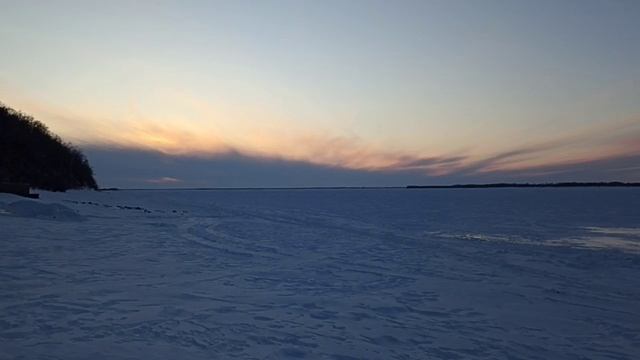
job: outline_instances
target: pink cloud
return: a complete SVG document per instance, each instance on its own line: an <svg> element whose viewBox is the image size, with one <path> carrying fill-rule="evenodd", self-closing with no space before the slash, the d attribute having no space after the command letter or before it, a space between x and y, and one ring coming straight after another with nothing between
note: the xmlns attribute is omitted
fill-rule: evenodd
<svg viewBox="0 0 640 360"><path fill-rule="evenodd" d="M173 184L181 182L181 180L176 178L170 177L162 177L160 178L154 179L150 179L146 180L147 183L158 184Z"/></svg>

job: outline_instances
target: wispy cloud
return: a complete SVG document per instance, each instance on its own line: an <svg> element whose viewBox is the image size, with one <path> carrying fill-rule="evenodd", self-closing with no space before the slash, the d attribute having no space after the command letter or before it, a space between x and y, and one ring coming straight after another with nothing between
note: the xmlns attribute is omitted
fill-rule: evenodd
<svg viewBox="0 0 640 360"><path fill-rule="evenodd" d="M542 169L552 169L557 172L560 168L605 161L621 158L632 158L640 154L640 118L623 121L596 125L576 130L569 134L561 135L549 140L529 144L513 149L509 149L478 159L469 158L457 167L451 168L449 174L454 173L460 176L470 176L491 173L511 173L520 172L532 175Z"/></svg>
<svg viewBox="0 0 640 360"><path fill-rule="evenodd" d="M63 136L87 146L122 149L156 151L166 155L205 159L231 155L236 155L263 161L290 161L337 168L381 173L410 172L437 179L476 179L504 176L512 177L518 174L534 179L579 170L591 166L593 170L614 171L607 166L625 158L623 168L635 169L640 163L635 162L640 154L640 117L621 121L605 121L573 130L541 141L524 140L521 145L504 149L497 149L492 153L482 155L473 152L473 143L467 152L431 154L402 150L390 150L356 136L340 136L325 131L311 132L298 129L276 128L266 126L242 127L242 131L225 131L217 117L226 116L200 103L189 119L152 117L134 109L122 110L119 118L100 117L89 109L82 112L33 101L22 101L17 107L44 121ZM150 179L149 183L180 181L172 177Z"/></svg>
<svg viewBox="0 0 640 360"><path fill-rule="evenodd" d="M174 184L182 182L180 179L172 177L159 177L161 178L149 179L145 180L145 182L152 184Z"/></svg>

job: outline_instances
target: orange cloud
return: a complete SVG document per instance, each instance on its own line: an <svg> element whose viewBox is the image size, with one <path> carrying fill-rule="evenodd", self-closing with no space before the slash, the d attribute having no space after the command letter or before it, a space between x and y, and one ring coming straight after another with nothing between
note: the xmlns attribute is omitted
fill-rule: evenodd
<svg viewBox="0 0 640 360"><path fill-rule="evenodd" d="M549 140L526 143L519 147L480 156L471 152L454 154L434 155L387 149L354 136L338 136L322 131L316 132L282 125L287 121L248 122L246 118L227 109L218 110L207 104L186 99L182 103L193 107L193 111L174 111L173 115L144 115L142 110L126 109L110 118L95 116L101 111L93 109L70 110L40 102L26 101L18 102L18 108L42 120L62 136L80 144L153 150L172 155L186 155L202 157L211 157L232 152L254 157L299 161L326 166L373 171L419 171L432 176L442 176L452 174L468 175L507 171L515 171L573 164L640 153L640 120L636 118L620 122L606 122L576 130ZM174 113L187 113L191 116L182 118Z"/></svg>

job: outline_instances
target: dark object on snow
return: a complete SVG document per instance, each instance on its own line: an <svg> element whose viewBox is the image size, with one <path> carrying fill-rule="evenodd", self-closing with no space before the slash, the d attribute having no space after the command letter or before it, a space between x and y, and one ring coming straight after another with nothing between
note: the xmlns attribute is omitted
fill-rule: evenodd
<svg viewBox="0 0 640 360"><path fill-rule="evenodd" d="M34 188L55 191L64 191L70 189L88 188L97 189L97 185L90 165L80 150L50 132L45 125L29 116L0 104L0 183L25 183Z"/></svg>
<svg viewBox="0 0 640 360"><path fill-rule="evenodd" d="M28 184L16 183L0 183L0 193L9 193L17 195L36 199L39 198L39 195L30 193L30 188Z"/></svg>

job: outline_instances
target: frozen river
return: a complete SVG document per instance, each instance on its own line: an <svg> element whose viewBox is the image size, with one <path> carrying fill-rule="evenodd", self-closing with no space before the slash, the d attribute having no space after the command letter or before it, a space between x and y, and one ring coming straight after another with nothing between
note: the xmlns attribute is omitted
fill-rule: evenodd
<svg viewBox="0 0 640 360"><path fill-rule="evenodd" d="M292 190L136 191L43 193L39 202L0 193L0 359L336 359L640 359L640 188L550 189L365 190Z"/></svg>

